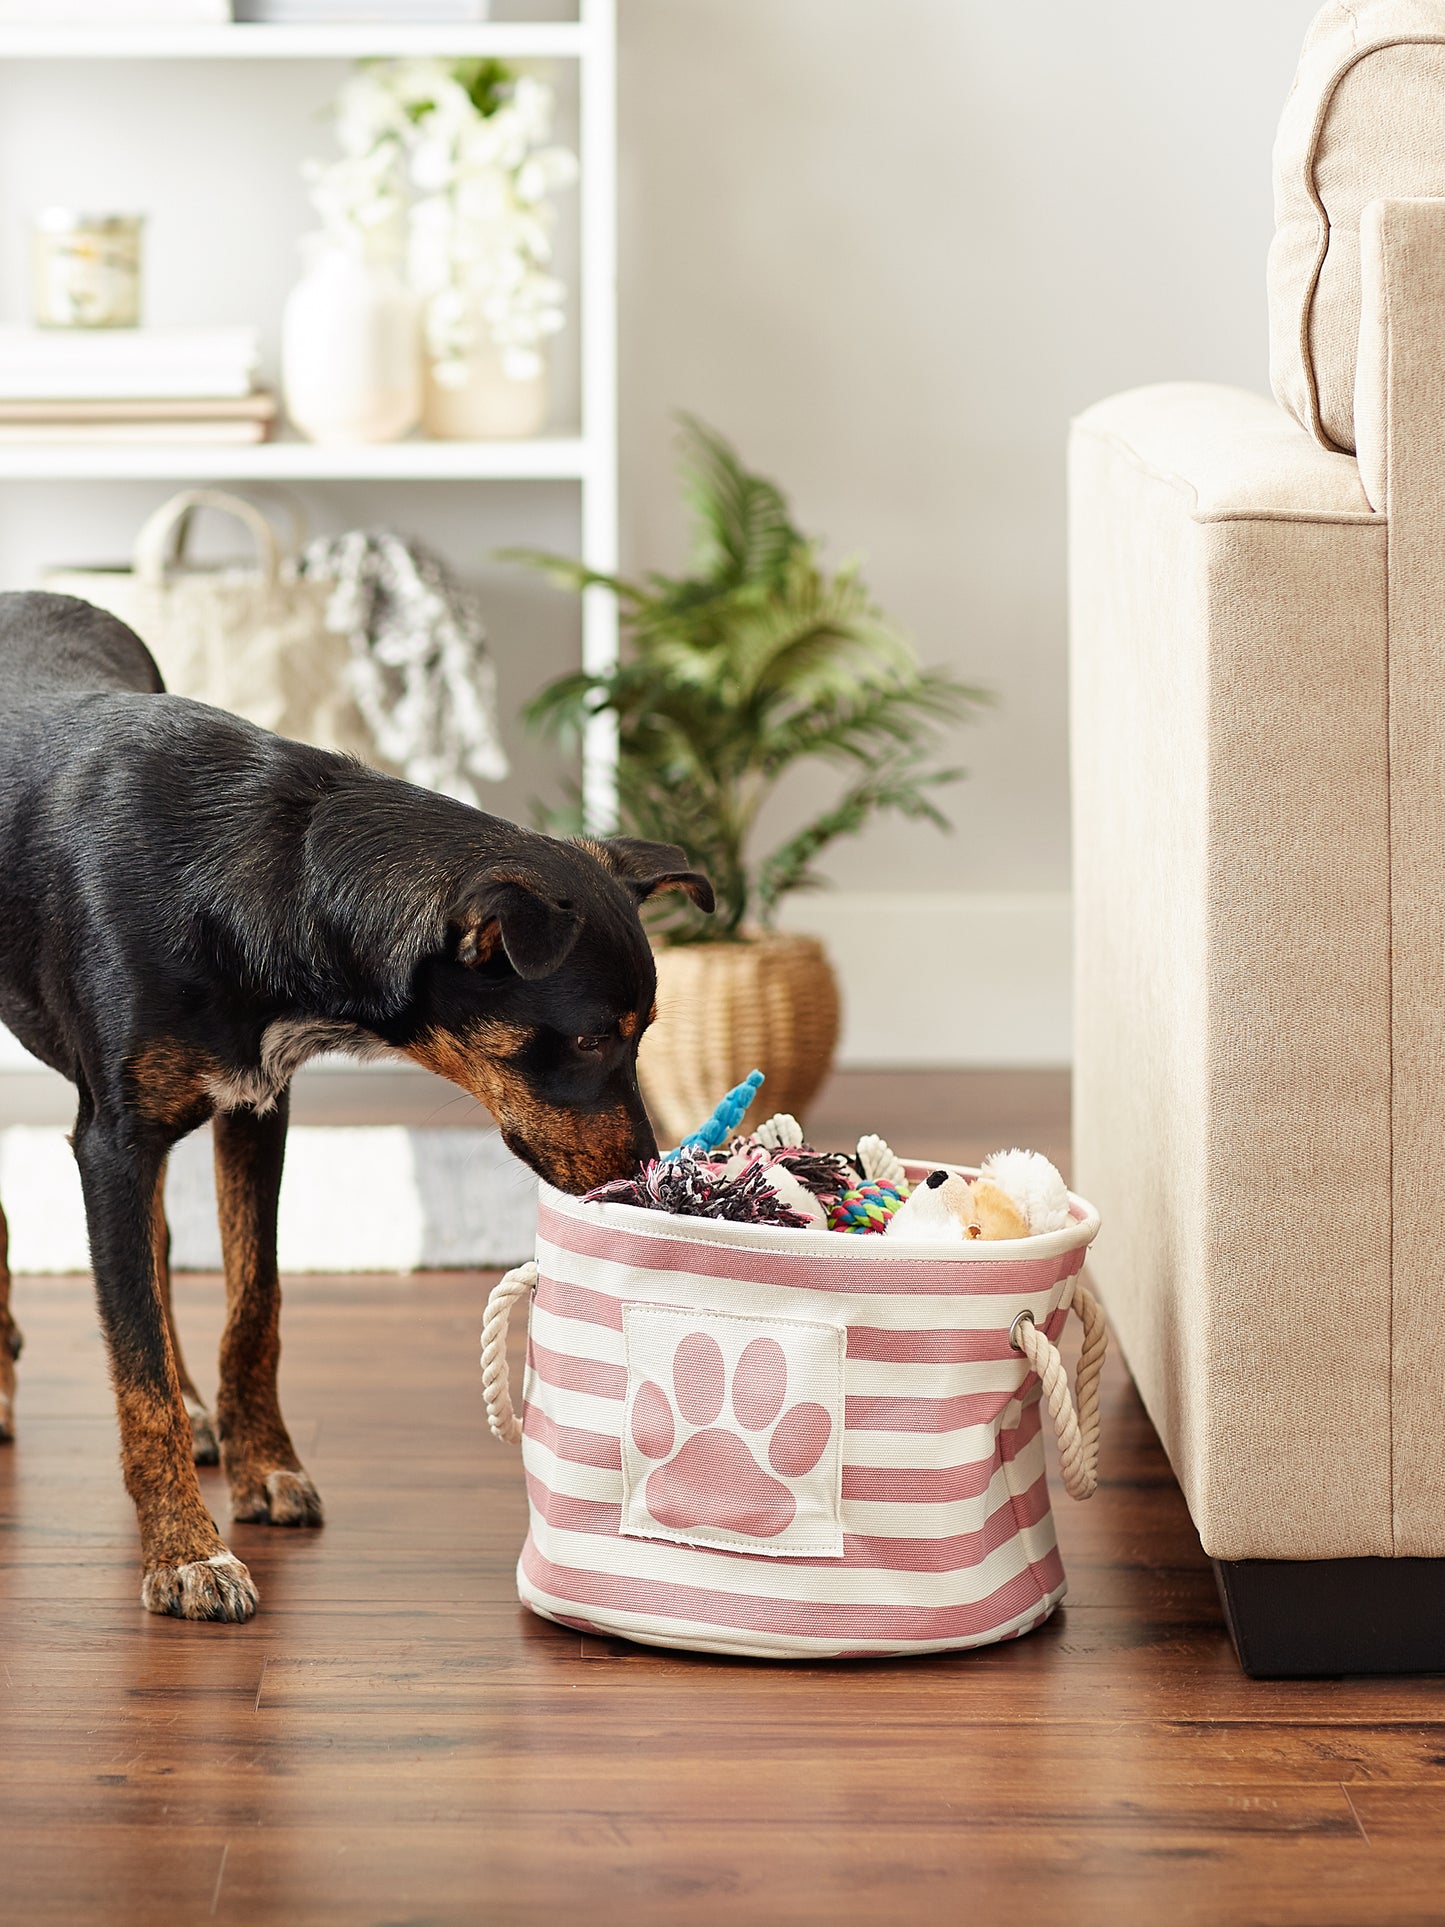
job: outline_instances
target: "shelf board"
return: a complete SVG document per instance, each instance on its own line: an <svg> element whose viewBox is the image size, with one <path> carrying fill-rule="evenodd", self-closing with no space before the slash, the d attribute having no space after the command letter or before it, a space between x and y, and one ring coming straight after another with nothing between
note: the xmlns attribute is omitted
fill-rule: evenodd
<svg viewBox="0 0 1445 1927"><path fill-rule="evenodd" d="M508 59L579 57L586 52L590 38L587 26L573 22L497 22L465 25L361 23L302 25L230 24L184 26L156 25L0 25L0 59L161 59L272 58L349 60L359 58L438 55L443 57L486 56Z"/></svg>
<svg viewBox="0 0 1445 1927"><path fill-rule="evenodd" d="M479 442L414 440L383 444L337 446L285 440L251 445L0 443L0 480L126 480L131 479L302 480L359 481L382 480L584 480L589 472L589 448L582 438L544 438Z"/></svg>

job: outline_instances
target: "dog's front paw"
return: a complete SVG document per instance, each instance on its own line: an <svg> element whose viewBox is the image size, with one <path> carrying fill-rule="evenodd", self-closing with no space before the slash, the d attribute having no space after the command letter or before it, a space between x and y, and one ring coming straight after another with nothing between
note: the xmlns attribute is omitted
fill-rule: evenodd
<svg viewBox="0 0 1445 1927"><path fill-rule="evenodd" d="M213 1417L204 1405L188 1397L185 1402L191 1430L194 1464L212 1466L220 1463L219 1438Z"/></svg>
<svg viewBox="0 0 1445 1927"><path fill-rule="evenodd" d="M235 1480L232 1487L231 1516L236 1522L265 1523L280 1526L313 1527L323 1524L323 1504L308 1474L300 1470L278 1469L267 1474Z"/></svg>
<svg viewBox="0 0 1445 1927"><path fill-rule="evenodd" d="M258 1593L245 1566L227 1550L205 1560L173 1566L157 1566L146 1571L143 1582L142 1603L150 1612L191 1620L208 1620L238 1623L251 1619L257 1609Z"/></svg>

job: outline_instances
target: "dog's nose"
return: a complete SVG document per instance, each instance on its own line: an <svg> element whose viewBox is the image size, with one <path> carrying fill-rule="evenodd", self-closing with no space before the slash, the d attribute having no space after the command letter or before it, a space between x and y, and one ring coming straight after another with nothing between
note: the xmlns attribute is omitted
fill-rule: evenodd
<svg viewBox="0 0 1445 1927"><path fill-rule="evenodd" d="M935 1189L944 1184L950 1175L946 1170L940 1169L932 1172L925 1181L926 1188Z"/></svg>

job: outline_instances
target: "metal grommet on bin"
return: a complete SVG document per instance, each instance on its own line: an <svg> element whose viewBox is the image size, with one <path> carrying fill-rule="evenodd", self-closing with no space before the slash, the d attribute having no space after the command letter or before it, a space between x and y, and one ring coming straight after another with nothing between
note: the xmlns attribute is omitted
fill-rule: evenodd
<svg viewBox="0 0 1445 1927"><path fill-rule="evenodd" d="M1012 1323L1010 1330L1010 1345L1013 1352L1022 1353L1024 1348L1019 1339L1019 1329L1025 1322L1031 1327L1036 1324L1032 1312L1026 1309L1019 1313Z"/></svg>

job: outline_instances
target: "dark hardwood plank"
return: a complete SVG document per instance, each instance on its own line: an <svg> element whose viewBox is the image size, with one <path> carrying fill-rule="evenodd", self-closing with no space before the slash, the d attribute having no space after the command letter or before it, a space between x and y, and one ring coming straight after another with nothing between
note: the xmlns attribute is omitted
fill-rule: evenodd
<svg viewBox="0 0 1445 1927"><path fill-rule="evenodd" d="M262 1615L243 1628L197 1627L152 1619L139 1610L134 1523L119 1481L113 1416L86 1280L19 1280L15 1310L27 1332L17 1444L0 1453L0 1920L33 1921L431 1922L934 1921L1279 1922L1302 1927L1439 1920L1445 1865L1445 1680L1249 1682L1234 1664L1211 1575L1156 1440L1117 1362L1106 1376L1104 1484L1090 1505L1055 1500L1071 1598L1055 1620L1025 1640L964 1656L816 1667L707 1659L587 1637L530 1617L516 1603L512 1570L526 1521L519 1461L484 1433L475 1347L487 1276L288 1280L283 1390L294 1431L329 1505L324 1533L233 1532L263 1591ZM968 1159L1015 1138L1062 1154L1066 1087L1053 1073L968 1079L867 1074L834 1080L813 1127L837 1142L871 1125L919 1154ZM193 1367L213 1352L222 1312L218 1280L181 1278L176 1294Z"/></svg>

